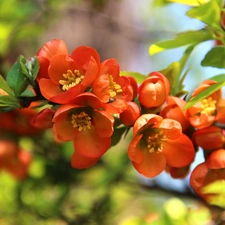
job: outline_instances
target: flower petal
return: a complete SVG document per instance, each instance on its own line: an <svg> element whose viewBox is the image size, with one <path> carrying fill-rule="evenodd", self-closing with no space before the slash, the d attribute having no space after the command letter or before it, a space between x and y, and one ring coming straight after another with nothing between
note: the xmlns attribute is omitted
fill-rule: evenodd
<svg viewBox="0 0 225 225"><path fill-rule="evenodd" d="M91 129L84 130L79 132L75 135L74 142L74 146L75 148L82 156L90 158L98 158L102 156L109 148L111 143L111 139L108 137L104 138L98 135L96 131L94 126L92 126Z"/></svg>
<svg viewBox="0 0 225 225"><path fill-rule="evenodd" d="M225 149L218 149L220 150L213 151L208 157L206 161L206 166L207 164L208 168L213 169L220 169L225 168Z"/></svg>
<svg viewBox="0 0 225 225"><path fill-rule="evenodd" d="M153 153L146 152L144 156L144 160L140 163L137 163L132 161L133 165L138 172L145 176L149 178L152 178L158 175L165 169L166 165L166 159L164 155L160 153L153 152Z"/></svg>
<svg viewBox="0 0 225 225"><path fill-rule="evenodd" d="M192 162L194 158L195 154L194 146L193 145L191 140L184 134L183 134L178 138L173 140L169 139L163 144L163 147L162 152L165 156L167 161L167 165L171 166L172 167L182 167L186 166Z"/></svg>
<svg viewBox="0 0 225 225"><path fill-rule="evenodd" d="M142 134L138 136L133 138L133 139L130 144L128 148L128 156L130 160L135 162L137 163L141 163L144 159L144 151L148 150L146 149L141 148L140 143L140 141L143 136Z"/></svg>
<svg viewBox="0 0 225 225"><path fill-rule="evenodd" d="M73 168L80 169L82 169L90 167L95 164L96 164L99 159L100 158L88 158L83 156L79 154L79 152L75 150L75 151L72 156L71 160L71 164Z"/></svg>

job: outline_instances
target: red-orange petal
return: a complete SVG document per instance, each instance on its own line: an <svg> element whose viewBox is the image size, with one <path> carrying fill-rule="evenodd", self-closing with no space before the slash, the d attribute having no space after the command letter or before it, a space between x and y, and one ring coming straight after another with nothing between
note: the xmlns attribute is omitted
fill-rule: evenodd
<svg viewBox="0 0 225 225"><path fill-rule="evenodd" d="M220 169L225 168L225 149L218 149L220 150L213 151L208 157L206 161L206 164L208 168L213 169Z"/></svg>
<svg viewBox="0 0 225 225"><path fill-rule="evenodd" d="M49 61L54 55L59 54L68 54L68 51L65 43L61 40L57 39L54 39L44 44L44 46L38 51L37 56L47 58Z"/></svg>
<svg viewBox="0 0 225 225"><path fill-rule="evenodd" d="M97 132L99 136L104 137L111 137L113 133L114 130L113 125L113 121L112 123L113 116L110 114L104 111L95 111L93 115L93 121L96 131Z"/></svg>
<svg viewBox="0 0 225 225"><path fill-rule="evenodd" d="M140 141L143 136L142 133L141 135L134 137L130 144L128 148L128 156L130 160L137 163L141 163L144 159L144 151L149 151L146 149L142 149L140 145Z"/></svg>
<svg viewBox="0 0 225 225"><path fill-rule="evenodd" d="M79 153L79 152L75 150L75 151L72 156L71 160L71 164L73 168L79 169L83 169L91 167L92 165L96 164L99 159L100 158L89 158L85 157L80 154Z"/></svg>
<svg viewBox="0 0 225 225"><path fill-rule="evenodd" d="M86 46L81 46L77 48L72 52L71 56L75 62L79 69L87 70L89 66L89 62L91 58L92 57L93 57L98 65L100 65L100 58L98 53L94 48Z"/></svg>
<svg viewBox="0 0 225 225"><path fill-rule="evenodd" d="M70 141L74 139L76 133L76 129L73 126L69 117L67 113L63 113L59 115L58 115L53 126L53 130L55 135L59 140L66 141Z"/></svg>
<svg viewBox="0 0 225 225"><path fill-rule="evenodd" d="M53 56L50 61L50 64L48 70L49 76L52 81L56 84L60 85L59 82L60 80L64 80L63 74L66 74L68 70L71 70L73 72L76 68L77 70L75 63L72 58L71 58L67 55L63 54L60 54Z"/></svg>
<svg viewBox="0 0 225 225"><path fill-rule="evenodd" d="M153 153L146 152L144 156L144 160L140 163L135 163L137 162L132 161L133 165L138 172L146 177L151 178L152 178L158 175L165 169L166 165L166 159L164 155L160 153L153 152Z"/></svg>
<svg viewBox="0 0 225 225"><path fill-rule="evenodd" d="M167 161L167 165L173 167L182 167L186 166L192 162L194 158L195 154L194 146L193 145L191 140L184 134L182 134L179 138L172 140L168 139L163 145L162 153L165 155Z"/></svg>
<svg viewBox="0 0 225 225"><path fill-rule="evenodd" d="M109 148L111 143L111 138L109 137L104 138L98 135L94 126L92 126L91 129L84 130L79 132L79 130L75 136L74 141L74 146L75 148L82 156L90 158L98 158L102 156Z"/></svg>

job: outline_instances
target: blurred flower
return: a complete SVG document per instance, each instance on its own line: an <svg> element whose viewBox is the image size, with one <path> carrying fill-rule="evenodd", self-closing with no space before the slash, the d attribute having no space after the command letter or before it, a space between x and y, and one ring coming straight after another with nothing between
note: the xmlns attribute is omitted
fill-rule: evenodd
<svg viewBox="0 0 225 225"><path fill-rule="evenodd" d="M170 91L170 84L167 78L162 74L158 72L152 72L149 76L149 77L145 79L141 85L139 87L139 100L141 105L146 108L156 108L161 106L166 100Z"/></svg>
<svg viewBox="0 0 225 225"><path fill-rule="evenodd" d="M193 145L190 139L186 135L182 134L182 129L180 123L174 120L170 119L164 119L158 115L152 114L145 114L138 118L134 125L133 130L133 139L129 146L128 151L128 155L133 164L137 171L147 177L154 177L161 173L165 168L167 166L180 168L189 165L192 161L195 154Z"/></svg>
<svg viewBox="0 0 225 225"><path fill-rule="evenodd" d="M194 133L192 138L194 143L199 146L203 148L205 150L214 150L218 149L223 148L223 147L225 143L225 131L218 127L214 126L210 126L205 128L196 130Z"/></svg>
<svg viewBox="0 0 225 225"><path fill-rule="evenodd" d="M215 193L209 193L205 194L204 191L204 187L216 181L223 180L225 180L225 150L223 149L218 149L220 150L213 151L207 159L206 162L204 162L200 164L195 168L191 174L190 180L190 184L191 186L197 194L206 200L208 200L212 197L215 196Z"/></svg>
<svg viewBox="0 0 225 225"><path fill-rule="evenodd" d="M102 110L103 106L102 102L94 95L91 93L83 93L74 99L73 103L69 104L63 105L55 112L53 119L54 124L53 126L53 130L56 136L60 140L65 141L69 141L73 140L75 149L81 155L84 157L94 158L98 158L107 151L110 146L111 141L111 137L113 130L114 117L106 111Z"/></svg>

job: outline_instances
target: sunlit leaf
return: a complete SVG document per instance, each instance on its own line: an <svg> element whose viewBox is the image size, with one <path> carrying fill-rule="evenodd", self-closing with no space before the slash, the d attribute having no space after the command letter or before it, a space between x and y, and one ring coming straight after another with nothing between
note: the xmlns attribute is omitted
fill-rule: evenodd
<svg viewBox="0 0 225 225"><path fill-rule="evenodd" d="M210 0L168 0L166 1L172 2L179 3L191 6L198 6L206 3Z"/></svg>
<svg viewBox="0 0 225 225"><path fill-rule="evenodd" d="M184 32L177 34L177 36L172 40L170 40L159 42L150 46L149 50L149 54L152 55L164 51L164 50L176 48L184 46L191 44L195 45L204 41L212 39L212 34L206 29L201 29L203 30L191 31Z"/></svg>
<svg viewBox="0 0 225 225"><path fill-rule="evenodd" d="M217 82L224 82L225 80L225 74L218 74L220 75L216 75L212 77L211 77L207 79L213 80Z"/></svg>
<svg viewBox="0 0 225 225"><path fill-rule="evenodd" d="M223 30L222 29L220 25L221 15L221 7L217 1L213 0L205 4L201 5L197 7L191 8L187 13L188 16L192 18L195 18L203 22L211 27L215 28L219 30Z"/></svg>
<svg viewBox="0 0 225 225"><path fill-rule="evenodd" d="M198 102L206 98L210 95L224 86L225 86L225 82L220 82L222 83L217 83L212 85L201 92L196 96L190 99L185 106L184 109L185 110L189 108Z"/></svg>
<svg viewBox="0 0 225 225"><path fill-rule="evenodd" d="M122 76L130 76L134 77L137 82L137 83L141 83L148 77L146 75L136 72L121 71L120 74Z"/></svg>
<svg viewBox="0 0 225 225"><path fill-rule="evenodd" d="M225 47L223 46L219 46L212 48L205 56L201 63L202 66L208 66L220 68L225 68L225 60L221 60L221 59L225 59Z"/></svg>

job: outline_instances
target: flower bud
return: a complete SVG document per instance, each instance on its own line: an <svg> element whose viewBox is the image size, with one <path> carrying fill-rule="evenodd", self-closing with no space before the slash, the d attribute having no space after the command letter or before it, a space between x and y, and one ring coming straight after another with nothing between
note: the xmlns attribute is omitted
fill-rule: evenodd
<svg viewBox="0 0 225 225"><path fill-rule="evenodd" d="M128 103L127 109L120 114L120 119L122 123L126 126L133 126L135 122L140 116L141 114L139 106L134 102L128 102L127 105Z"/></svg>
<svg viewBox="0 0 225 225"><path fill-rule="evenodd" d="M158 72L152 72L149 77L140 85L139 90L139 100L142 106L146 108L154 108L159 107L165 102L170 90L170 85L168 79L162 74Z"/></svg>

